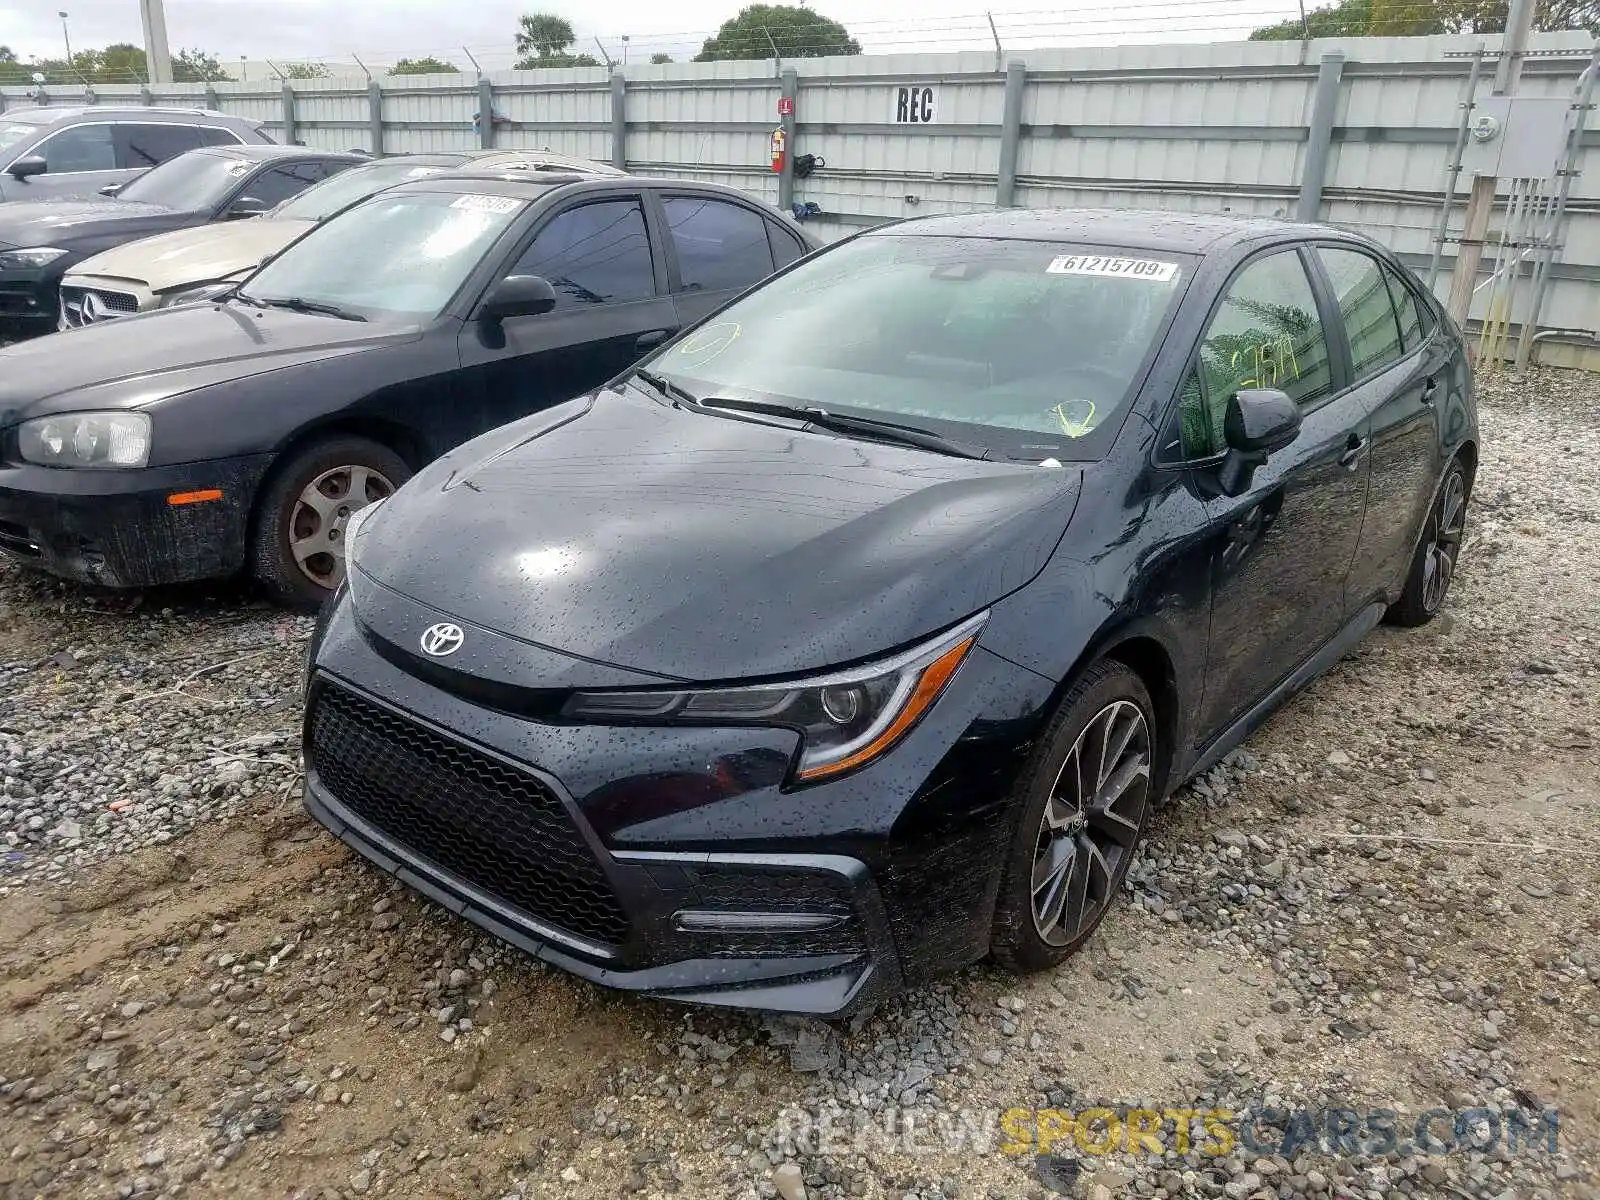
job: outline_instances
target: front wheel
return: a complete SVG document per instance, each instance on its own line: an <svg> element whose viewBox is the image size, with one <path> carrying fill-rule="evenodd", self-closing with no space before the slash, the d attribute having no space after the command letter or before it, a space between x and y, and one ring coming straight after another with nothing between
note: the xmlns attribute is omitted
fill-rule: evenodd
<svg viewBox="0 0 1600 1200"><path fill-rule="evenodd" d="M1013 970L1034 971L1057 966L1088 940L1119 891L1137 849L1151 804L1157 733L1149 694L1140 678L1123 664L1107 660L1092 667L1064 698L1019 785L1018 819L998 899L992 942L993 957Z"/></svg>
<svg viewBox="0 0 1600 1200"><path fill-rule="evenodd" d="M370 504L388 497L411 476L411 470L400 456L382 444L360 437L338 436L307 446L281 465L270 478L258 502L251 552L252 573L277 601L294 607L312 610L324 602L344 579L346 566L344 539L350 516Z"/></svg>
<svg viewBox="0 0 1600 1200"><path fill-rule="evenodd" d="M1442 487L1425 524L1401 597L1386 611L1385 618L1389 623L1405 627L1416 627L1431 621L1442 608L1459 564L1464 537L1469 488L1465 466L1458 458L1450 464Z"/></svg>

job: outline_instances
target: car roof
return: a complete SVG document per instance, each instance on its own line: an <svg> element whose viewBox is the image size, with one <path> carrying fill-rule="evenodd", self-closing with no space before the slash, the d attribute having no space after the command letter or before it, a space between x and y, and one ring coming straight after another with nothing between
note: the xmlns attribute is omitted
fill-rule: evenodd
<svg viewBox="0 0 1600 1200"><path fill-rule="evenodd" d="M1237 214L1191 213L1124 208L1024 209L913 218L868 231L864 236L880 233L934 236L960 236L1007 239L1068 242L1088 242L1157 251L1205 255L1226 246L1270 236L1329 236L1341 233L1326 226L1292 222L1276 218Z"/></svg>
<svg viewBox="0 0 1600 1200"><path fill-rule="evenodd" d="M520 149L490 150L477 151L470 157L473 169L513 169L524 163L537 167L551 167L613 177L626 176L627 172L607 163L598 160L546 150Z"/></svg>
<svg viewBox="0 0 1600 1200"><path fill-rule="evenodd" d="M35 124L47 124L89 116L131 120L137 120L153 116L160 119L191 119L198 117L218 121L242 122L243 118L216 110L197 107L98 104L67 106L35 106L5 109L0 116L8 120L20 120Z"/></svg>
<svg viewBox="0 0 1600 1200"><path fill-rule="evenodd" d="M185 153L191 154L206 154L252 162L308 157L329 158L363 164L375 161L355 152L323 150L301 146L274 144L241 144L233 145L203 146Z"/></svg>

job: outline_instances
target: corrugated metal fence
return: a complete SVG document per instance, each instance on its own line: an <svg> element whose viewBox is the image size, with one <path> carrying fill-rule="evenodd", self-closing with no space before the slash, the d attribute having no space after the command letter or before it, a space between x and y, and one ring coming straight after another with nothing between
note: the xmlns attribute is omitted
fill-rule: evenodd
<svg viewBox="0 0 1600 1200"><path fill-rule="evenodd" d="M775 203L815 203L821 212L808 218L825 238L904 216L1020 206L1116 205L1290 216L1298 211L1375 235L1421 269L1428 265L1473 50L1498 51L1498 36L1195 44L1045 51L862 56L850 58L650 65L450 76L318 79L264 87L259 83L96 88L98 103L198 103L261 121L277 139L384 153L476 148L543 148L616 162L643 174L668 174L730 183ZM1564 242L1541 324L1594 331L1600 324L1600 169L1600 129L1585 134ZM1592 39L1575 33L1536 35L1519 94L1574 97ZM789 154L815 155L821 162L807 178L780 177L770 169L769 138L781 121L789 131ZM50 104L81 102L82 90L53 88ZM1445 295L1454 253L1447 243L1437 290ZM6 105L27 103L25 89L3 89ZM1460 228L1462 179L1451 230ZM779 117L783 99L792 100L793 115ZM1319 73L1326 101L1317 109Z"/></svg>

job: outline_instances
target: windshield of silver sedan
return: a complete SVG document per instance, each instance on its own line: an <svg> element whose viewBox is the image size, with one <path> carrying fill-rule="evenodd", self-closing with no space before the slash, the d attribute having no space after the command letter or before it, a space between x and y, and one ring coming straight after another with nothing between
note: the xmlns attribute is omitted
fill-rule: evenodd
<svg viewBox="0 0 1600 1200"><path fill-rule="evenodd" d="M693 395L777 404L886 419L988 446L993 456L1099 458L1165 330L1194 261L1186 255L1017 239L882 234L838 246L764 285L643 365Z"/></svg>
<svg viewBox="0 0 1600 1200"><path fill-rule="evenodd" d="M380 195L342 213L298 239L242 285L237 295L241 301L374 319L415 320L432 318L444 309L485 254L528 203L522 198L454 192L412 192Z"/></svg>

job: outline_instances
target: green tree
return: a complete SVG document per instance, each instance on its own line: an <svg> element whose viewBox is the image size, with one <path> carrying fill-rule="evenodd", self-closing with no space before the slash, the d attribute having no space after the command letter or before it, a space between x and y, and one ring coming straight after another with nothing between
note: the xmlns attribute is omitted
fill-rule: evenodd
<svg viewBox="0 0 1600 1200"><path fill-rule="evenodd" d="M388 71L390 75L460 74L460 70L455 64L430 56L419 58L402 58Z"/></svg>
<svg viewBox="0 0 1600 1200"><path fill-rule="evenodd" d="M671 55L666 53L659 52L651 54L649 62L653 65L660 65L672 63L674 61Z"/></svg>
<svg viewBox="0 0 1600 1200"><path fill-rule="evenodd" d="M1298 40L1303 38L1308 30L1312 38L1365 36L1372 20L1372 0L1338 0L1333 4L1308 10L1304 25L1297 17L1255 30L1250 36L1250 40Z"/></svg>
<svg viewBox="0 0 1600 1200"><path fill-rule="evenodd" d="M174 82L229 82L233 78L221 66L218 59L197 49L182 50L171 59Z"/></svg>
<svg viewBox="0 0 1600 1200"><path fill-rule="evenodd" d="M11 85L22 85L31 82L31 68L20 61L10 46L0 45L0 86Z"/></svg>
<svg viewBox="0 0 1600 1200"><path fill-rule="evenodd" d="M286 78L303 80L325 78L330 75L330 70L325 64L314 62L290 63L282 65L282 73Z"/></svg>
<svg viewBox="0 0 1600 1200"><path fill-rule="evenodd" d="M141 47L126 43L112 44L99 52L90 51L89 54L98 54L98 60L91 71L85 71L95 83L147 83L149 79L146 55Z"/></svg>
<svg viewBox="0 0 1600 1200"><path fill-rule="evenodd" d="M521 70L555 67L598 66L598 60L587 54L574 54L569 49L577 39L571 23L558 15L547 13L534 13L521 15L514 45L519 57L514 68Z"/></svg>
<svg viewBox="0 0 1600 1200"><path fill-rule="evenodd" d="M1311 37L1386 36L1414 36L1444 34L1488 34L1504 32L1508 16L1508 0L1340 0L1309 11L1306 22ZM1586 29L1592 34L1600 34L1600 0L1539 0L1535 10L1534 28L1539 31ZM1253 31L1251 40L1298 40L1306 35L1300 20L1293 18Z"/></svg>
<svg viewBox="0 0 1600 1200"><path fill-rule="evenodd" d="M802 6L754 4L744 8L733 18L723 23L715 36L706 40L693 61L771 58L775 52L782 58L816 57L860 54L860 46L843 25Z"/></svg>

